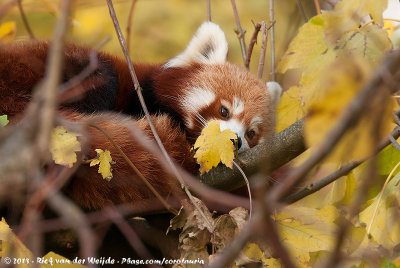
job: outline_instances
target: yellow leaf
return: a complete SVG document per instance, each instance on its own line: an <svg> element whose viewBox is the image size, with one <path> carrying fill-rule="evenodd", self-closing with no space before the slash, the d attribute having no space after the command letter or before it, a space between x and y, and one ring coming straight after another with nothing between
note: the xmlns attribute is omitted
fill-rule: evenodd
<svg viewBox="0 0 400 268"><path fill-rule="evenodd" d="M309 263L310 257L309 253L324 250L332 250L334 243L336 226L328 220L335 216L331 208L320 211L320 210L297 206L292 205L287 207L280 213L274 217L281 239L288 248L290 253L300 266L301 267L310 267Z"/></svg>
<svg viewBox="0 0 400 268"><path fill-rule="evenodd" d="M81 146L79 142L75 133L69 132L62 126L58 126L53 129L51 136L50 150L52 157L56 164L59 164L68 167L72 167L75 162L77 161L77 157L76 152L81 151Z"/></svg>
<svg viewBox="0 0 400 268"><path fill-rule="evenodd" d="M16 31L16 23L14 22L5 22L0 25L0 42L8 42L14 40L15 35Z"/></svg>
<svg viewBox="0 0 400 268"><path fill-rule="evenodd" d="M250 258L254 259L261 260L263 256L263 253L257 244L253 243L249 243L244 250L245 255Z"/></svg>
<svg viewBox="0 0 400 268"><path fill-rule="evenodd" d="M200 165L200 169L201 173L208 172L212 167L216 167L220 162L231 168L233 163L234 155L234 146L231 140L233 139L236 140L237 138L236 134L229 130L220 131L220 126L218 120L209 122L207 127L203 129L201 134L196 141L193 148L197 149L195 156L194 156Z"/></svg>
<svg viewBox="0 0 400 268"><path fill-rule="evenodd" d="M394 30L394 27L392 22L388 20L384 20L384 24L382 28L387 32L389 38L391 38Z"/></svg>
<svg viewBox="0 0 400 268"><path fill-rule="evenodd" d="M285 129L298 120L305 116L307 107L305 107L305 103L302 100L303 91L297 86L293 86L286 90L283 94L279 102L277 109L277 124L276 128L277 132L279 132Z"/></svg>
<svg viewBox="0 0 400 268"><path fill-rule="evenodd" d="M327 40L332 44L336 42L340 37L344 33L350 30L358 27L361 23L361 18L367 15L371 15L376 24L381 24L383 20L382 19L383 11L386 9L388 1L386 0L342 0L336 5L334 10L325 12L324 14L326 17L326 32Z"/></svg>
<svg viewBox="0 0 400 268"><path fill-rule="evenodd" d="M311 147L318 148L319 144L323 141L342 116L353 98L367 79L370 73L367 62L351 57L351 61L342 59L337 61L330 69L329 73L325 78L325 87L321 97L310 104L309 112L305 122L305 136L307 145ZM392 131L392 103L389 99L379 100L375 99L371 101L370 108L364 113L360 121L347 132L336 147L329 160L335 159L341 162L366 157L370 155L374 149L373 145L374 143L372 132L376 127L376 122L380 119L382 123L379 133L381 139ZM381 107L384 107L383 112Z"/></svg>
<svg viewBox="0 0 400 268"><path fill-rule="evenodd" d="M300 27L299 32L289 45L289 47L279 63L278 67L278 71L282 73L289 69L299 68L303 68L309 66L310 62L327 50L327 46L325 41L323 16L319 15L310 19L307 23Z"/></svg>
<svg viewBox="0 0 400 268"><path fill-rule="evenodd" d="M269 258L267 259L263 259L263 261L264 265L265 265L269 268L282 268L282 266L279 261L279 260L273 258Z"/></svg>
<svg viewBox="0 0 400 268"><path fill-rule="evenodd" d="M113 176L112 173L111 163L113 163L113 161L109 150L104 151L100 149L94 149L97 153L97 158L93 159L90 163L90 167L97 165L99 165L98 171L102 176L102 178L107 180L111 180Z"/></svg>
<svg viewBox="0 0 400 268"><path fill-rule="evenodd" d="M31 260L33 260L32 258L32 254L28 248L24 245L12 231L9 227L8 225L3 218L0 222L0 241L2 241L1 245L2 245L1 257L9 257L9 258L13 257L23 259L27 258ZM28 267L25 262L25 264L21 264L16 267Z"/></svg>
<svg viewBox="0 0 400 268"><path fill-rule="evenodd" d="M360 222L366 224L367 228L370 227L370 234L376 242L386 248L392 248L398 244L400 240L400 223L398 220L398 204L400 200L399 189L400 173L396 173L398 174L390 180L383 193L379 205L378 202L378 197L374 198L372 203L360 213ZM373 216L372 226L370 226Z"/></svg>

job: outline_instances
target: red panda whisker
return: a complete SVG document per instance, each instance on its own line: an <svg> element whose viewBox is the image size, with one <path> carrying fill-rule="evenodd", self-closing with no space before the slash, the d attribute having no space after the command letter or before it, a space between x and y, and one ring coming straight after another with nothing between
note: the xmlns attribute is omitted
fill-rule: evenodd
<svg viewBox="0 0 400 268"><path fill-rule="evenodd" d="M207 122L204 117L199 114L200 113L195 113L195 117L201 124L202 122L203 127L206 127L207 126Z"/></svg>

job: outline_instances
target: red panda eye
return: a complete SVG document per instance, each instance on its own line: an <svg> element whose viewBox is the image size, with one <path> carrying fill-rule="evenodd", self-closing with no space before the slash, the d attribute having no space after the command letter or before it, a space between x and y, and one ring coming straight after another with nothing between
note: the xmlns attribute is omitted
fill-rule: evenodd
<svg viewBox="0 0 400 268"><path fill-rule="evenodd" d="M246 133L246 134L249 139L252 140L256 134L254 130L251 130Z"/></svg>
<svg viewBox="0 0 400 268"><path fill-rule="evenodd" d="M229 112L227 108L223 106L221 106L220 113L221 116L227 119L229 118Z"/></svg>

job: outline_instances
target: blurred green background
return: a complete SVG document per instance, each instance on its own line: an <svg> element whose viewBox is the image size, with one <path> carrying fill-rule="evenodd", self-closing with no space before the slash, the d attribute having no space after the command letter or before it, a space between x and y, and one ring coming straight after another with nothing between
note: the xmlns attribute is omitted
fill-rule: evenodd
<svg viewBox="0 0 400 268"><path fill-rule="evenodd" d="M130 43L131 55L135 62L163 62L182 51L200 24L207 19L207 0L138 0L135 6L132 23ZM98 0L75 0L71 17L71 26L68 33L68 41L89 46L95 46L108 36L112 38L102 50L118 55L122 55L107 8L106 1ZM275 1L276 37L276 58L277 62L287 48L288 44L304 21L299 12L295 0ZM36 37L42 39L50 39L56 19L59 13L59 0L24 0L22 3L30 25ZM229 60L243 66L240 50L240 46L235 32L236 24L230 0L211 0L211 9L212 21L220 25L226 35L229 45ZM254 29L252 21L257 22L264 20L269 21L269 11L268 0L236 0L237 7L242 27L247 30L245 37L247 46ZM11 21L16 22L16 32L15 41L30 39L23 24L17 7L15 5L0 17L0 23ZM128 16L132 1L128 0L113 1L122 30L126 33ZM251 71L256 74L258 65L261 42L259 37L259 41L254 50L251 63ZM304 1L306 12L309 17L313 16L315 11L312 1ZM263 79L268 81L269 69L269 45L268 47ZM7 4L10 0L0 0L0 4ZM280 76L278 80L283 80Z"/></svg>

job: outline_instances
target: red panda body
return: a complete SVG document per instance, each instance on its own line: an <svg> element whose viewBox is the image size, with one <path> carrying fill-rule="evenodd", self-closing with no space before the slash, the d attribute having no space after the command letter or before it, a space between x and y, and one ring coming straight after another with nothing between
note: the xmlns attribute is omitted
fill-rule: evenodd
<svg viewBox="0 0 400 268"><path fill-rule="evenodd" d="M190 147L210 120L219 120L222 130L230 129L237 134L241 145L239 152L243 151L256 145L274 133L274 109L280 93L280 87L275 84L266 85L242 68L226 62L227 46L224 34L218 26L212 23L204 23L199 29L184 52L164 64L135 64L135 70L142 88L145 100L161 139L171 157L189 172L194 173L196 167ZM134 140L122 122L136 125L152 137L149 127L143 116L142 109L133 86L127 65L122 59L101 52L97 54L97 68L93 73L71 89L79 98L62 102L59 108L68 119L83 121L95 118L105 111L121 112L134 118L116 114L112 120L98 122L101 127L106 130L140 171L162 195L169 195L176 186L176 182L165 173L153 156L142 148L139 142ZM81 165L65 189L69 196L85 209L98 209L110 204L127 203L154 197L135 174L106 137L96 129L89 129L89 150L84 157L88 159L95 157L95 148L109 149L116 163L113 167L113 179L109 182L102 179L95 168ZM22 112L31 98L34 86L43 78L46 66L46 60L49 44L45 42L32 42L0 45L0 115L7 114L12 119ZM90 64L90 49L72 45L66 45L62 82L67 82Z"/></svg>

